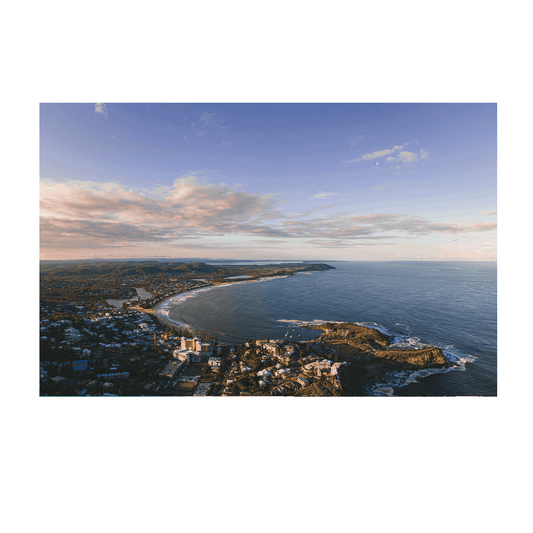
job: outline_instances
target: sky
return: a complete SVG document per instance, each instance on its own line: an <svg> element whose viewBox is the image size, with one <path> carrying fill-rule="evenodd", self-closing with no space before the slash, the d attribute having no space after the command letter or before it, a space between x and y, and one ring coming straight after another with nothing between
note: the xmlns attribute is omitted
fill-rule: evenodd
<svg viewBox="0 0 533 533"><path fill-rule="evenodd" d="M40 259L190 258L300 260L452 260L496 261L496 183L496 104L340 104L195 103L191 104L41 103L40 112Z"/></svg>

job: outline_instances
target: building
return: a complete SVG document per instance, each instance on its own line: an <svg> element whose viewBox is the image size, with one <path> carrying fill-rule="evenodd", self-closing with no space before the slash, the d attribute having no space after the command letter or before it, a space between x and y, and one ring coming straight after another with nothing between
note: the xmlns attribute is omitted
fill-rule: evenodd
<svg viewBox="0 0 533 533"><path fill-rule="evenodd" d="M179 348L173 351L173 357L183 362L187 362L190 361L192 352L193 351L181 348Z"/></svg>
<svg viewBox="0 0 533 533"><path fill-rule="evenodd" d="M188 350L192 352L199 352L208 356L213 355L213 348L211 343L203 343L196 337L192 339L181 337L181 350Z"/></svg>
<svg viewBox="0 0 533 533"><path fill-rule="evenodd" d="M303 387L307 387L305 386L309 385L309 382L306 378L302 377L298 377L295 381Z"/></svg>
<svg viewBox="0 0 533 533"><path fill-rule="evenodd" d="M87 370L87 365L88 361L86 360L80 360L76 361L72 361L72 367L74 372L83 372Z"/></svg>
<svg viewBox="0 0 533 533"><path fill-rule="evenodd" d="M196 341L196 337L195 339L189 339L185 337L181 337L181 349L193 351L195 350Z"/></svg>
<svg viewBox="0 0 533 533"><path fill-rule="evenodd" d="M208 363L211 368L212 371L216 371L217 373L220 369L221 363L221 358L219 357L213 357L213 356L209 358Z"/></svg>
<svg viewBox="0 0 533 533"><path fill-rule="evenodd" d="M172 378L173 378L184 363L183 361L171 361L160 371L159 375L163 377Z"/></svg>
<svg viewBox="0 0 533 533"><path fill-rule="evenodd" d="M263 370L257 372L257 376L262 378L264 380L270 378L271 374L271 371L267 369L263 369Z"/></svg>

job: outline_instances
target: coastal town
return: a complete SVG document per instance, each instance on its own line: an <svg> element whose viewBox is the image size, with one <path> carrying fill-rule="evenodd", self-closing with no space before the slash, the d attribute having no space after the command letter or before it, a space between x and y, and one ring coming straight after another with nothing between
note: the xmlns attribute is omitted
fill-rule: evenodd
<svg viewBox="0 0 533 533"><path fill-rule="evenodd" d="M252 339L235 344L222 343L208 332L194 331L166 319L157 312L158 306L175 295L223 283L234 283L274 276L290 276L302 272L332 268L322 264L298 264L253 266L215 266L202 263L101 263L48 264L41 267L40 286L40 396L335 396L372 394L373 386L391 371L448 367L449 363L440 349L430 346L417 349L396 349L390 339L375 329L348 323L322 323L306 326L309 330L321 330L309 340L280 339Z"/></svg>
<svg viewBox="0 0 533 533"><path fill-rule="evenodd" d="M164 322L152 309L171 296L215 284L239 280L291 275L296 272L324 268L314 265L248 267L238 266L219 268L203 264L171 265L122 264L64 265L46 265L41 269L40 322L40 394L44 396L156 396L337 395L341 394L340 370L345 363L331 352L312 343L287 340L251 339L245 343L233 345L222 344L208 333L196 332Z"/></svg>

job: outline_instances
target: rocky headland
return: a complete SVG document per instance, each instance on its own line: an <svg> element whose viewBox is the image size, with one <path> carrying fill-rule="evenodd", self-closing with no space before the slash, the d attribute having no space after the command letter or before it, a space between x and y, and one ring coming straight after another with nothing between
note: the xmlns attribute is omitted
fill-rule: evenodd
<svg viewBox="0 0 533 533"><path fill-rule="evenodd" d="M446 358L441 349L433 346L425 346L421 348L398 348L391 345L392 339L375 329L350 323L324 323L316 325L306 326L310 329L322 330L322 335L315 341L319 347L348 364L343 366L343 371L340 378L344 395L358 395L363 394L377 382L384 378L389 371L409 370L413 371L432 368L445 368L450 366L450 362Z"/></svg>

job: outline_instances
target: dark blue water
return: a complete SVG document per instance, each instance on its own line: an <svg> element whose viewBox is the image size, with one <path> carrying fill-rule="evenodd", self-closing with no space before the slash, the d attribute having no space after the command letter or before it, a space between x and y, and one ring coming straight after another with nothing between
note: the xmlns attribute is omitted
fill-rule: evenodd
<svg viewBox="0 0 533 533"><path fill-rule="evenodd" d="M313 333L298 324L317 320L357 322L374 327L395 338L396 343L417 347L426 344L440 347L455 366L453 370L434 373L400 374L394 380L383 384L384 391L395 396L495 396L497 392L497 272L496 263L462 262L332 262L337 269L257 282L243 282L193 292L165 304L169 320L191 325L196 329L218 337L219 341L230 343L242 342L250 338L307 339Z"/></svg>

